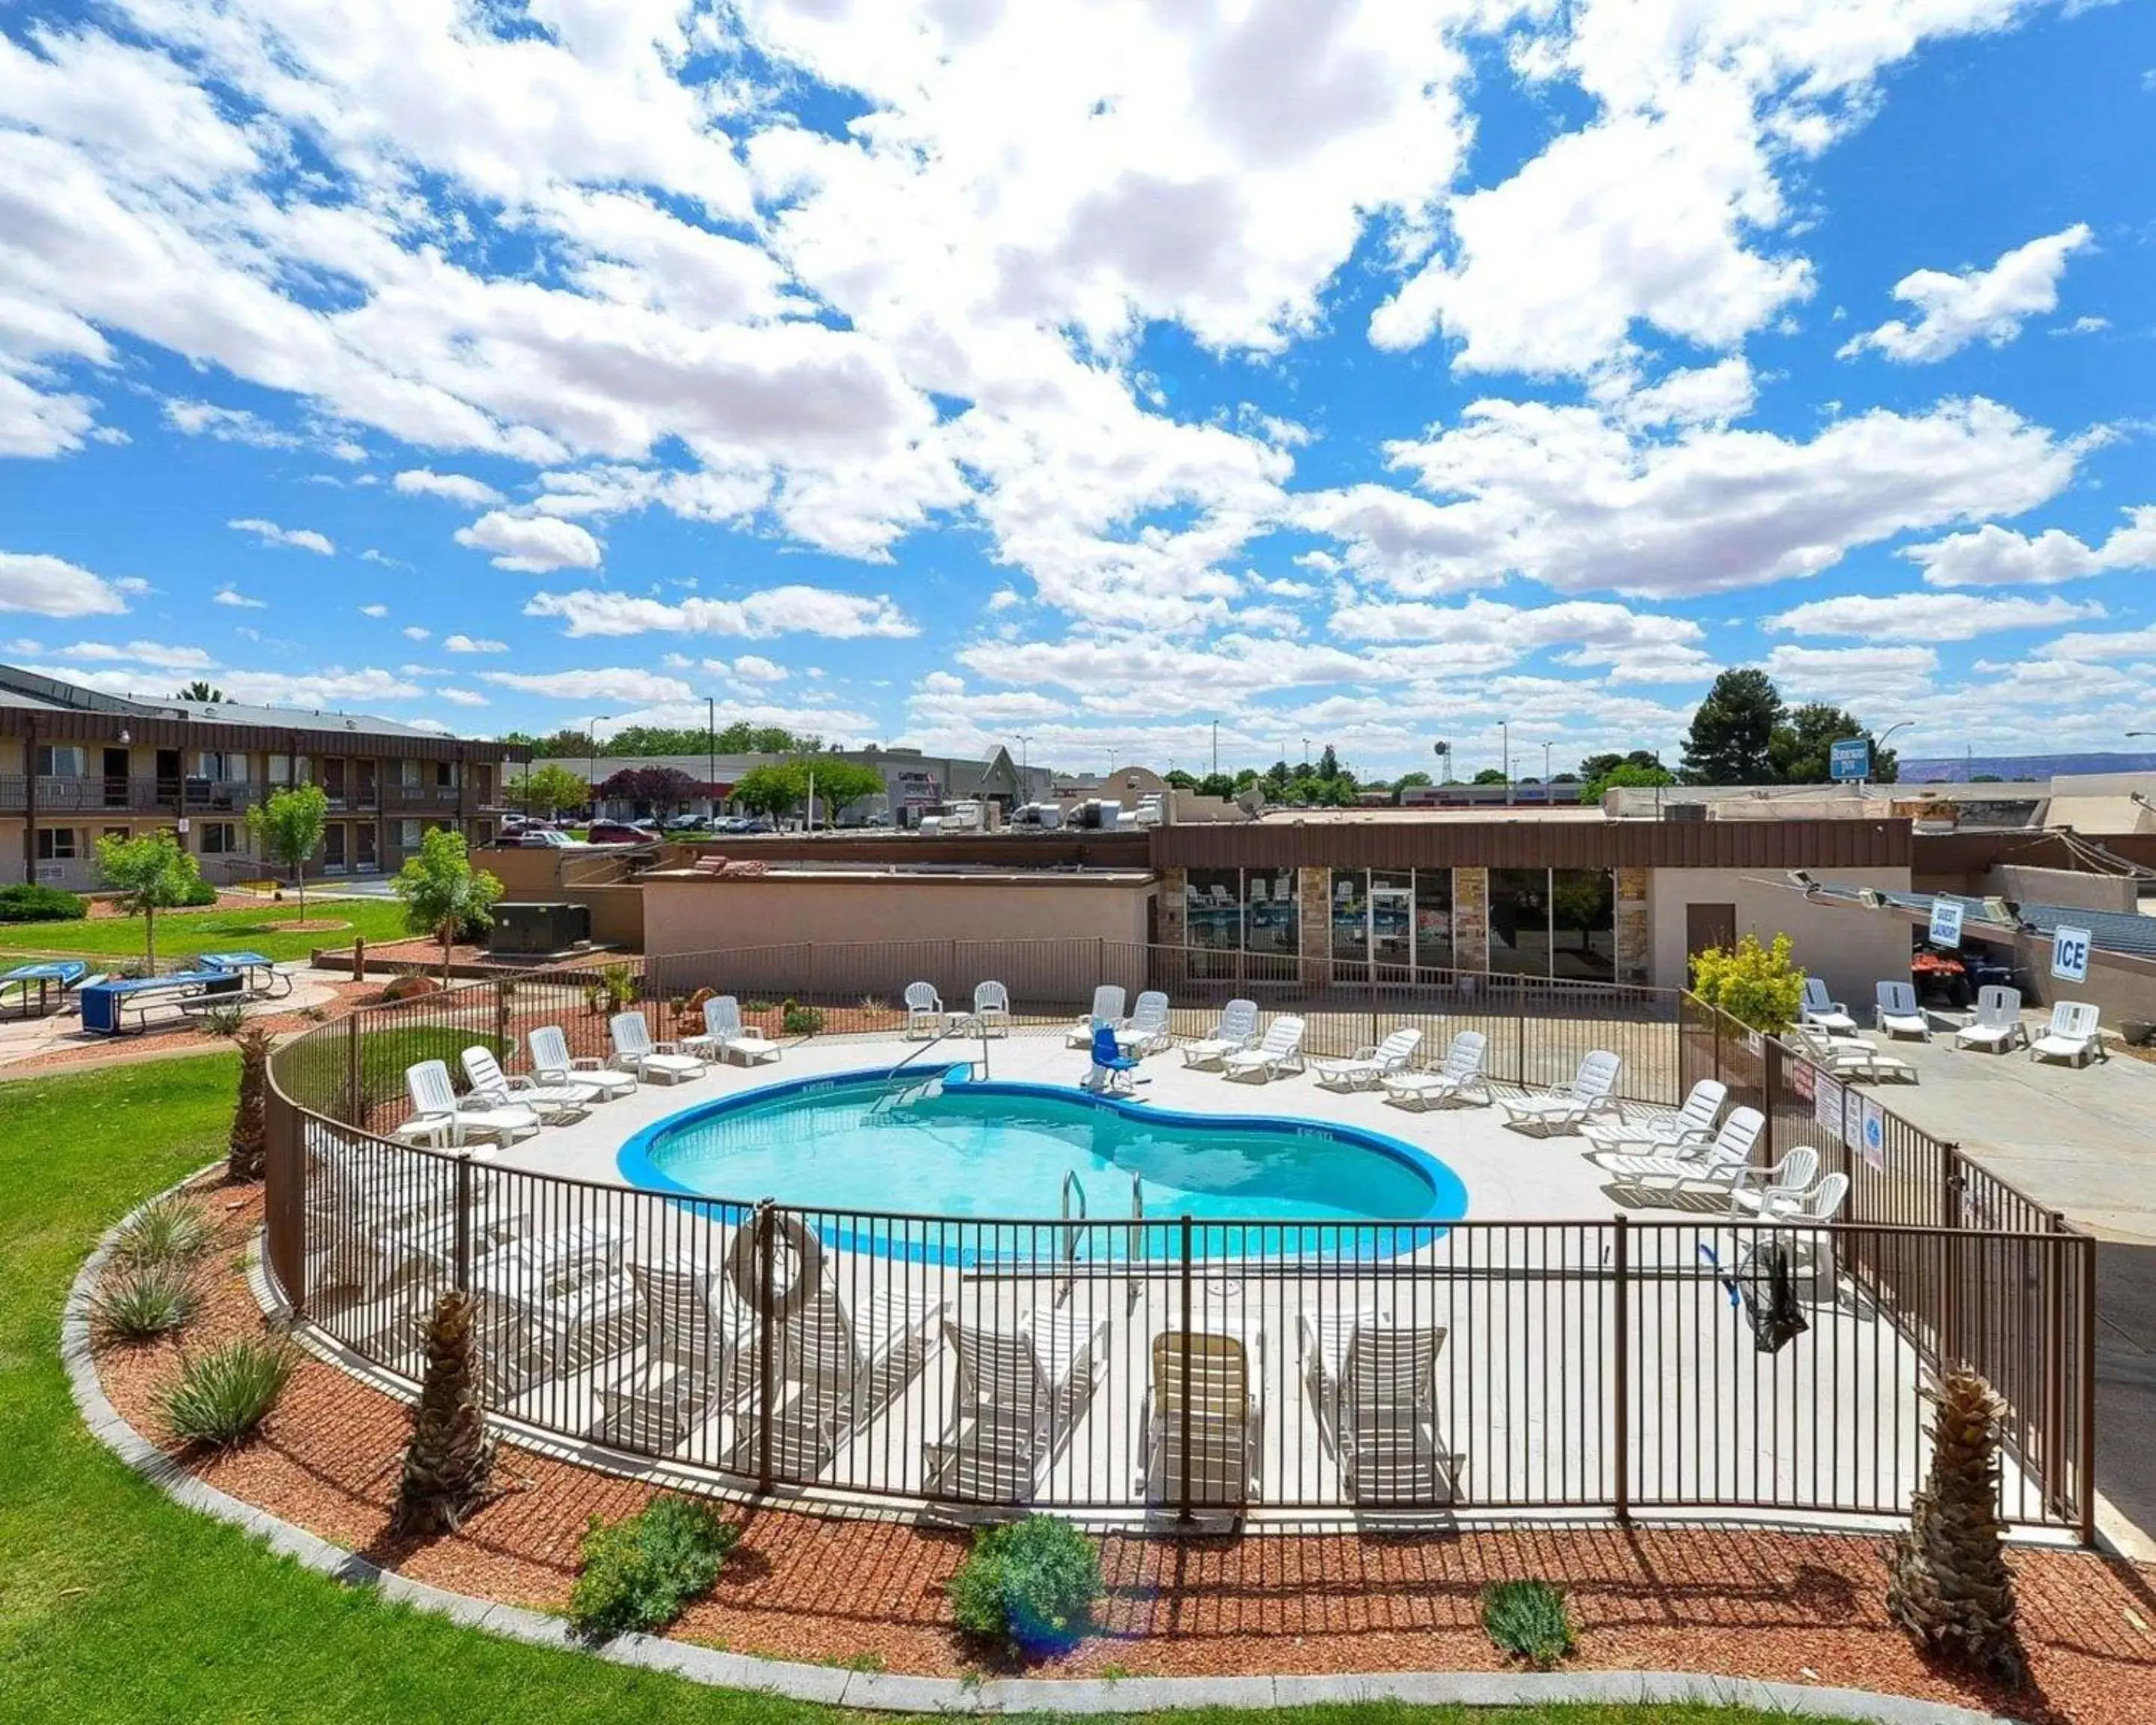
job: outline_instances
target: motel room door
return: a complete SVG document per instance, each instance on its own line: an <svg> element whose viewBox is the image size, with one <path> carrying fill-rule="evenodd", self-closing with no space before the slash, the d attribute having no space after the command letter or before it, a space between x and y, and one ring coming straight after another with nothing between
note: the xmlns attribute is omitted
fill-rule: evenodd
<svg viewBox="0 0 2156 1725"><path fill-rule="evenodd" d="M1688 958L1712 947L1727 951L1734 947L1737 938L1737 916L1734 903L1690 903L1686 908L1686 952Z"/></svg>

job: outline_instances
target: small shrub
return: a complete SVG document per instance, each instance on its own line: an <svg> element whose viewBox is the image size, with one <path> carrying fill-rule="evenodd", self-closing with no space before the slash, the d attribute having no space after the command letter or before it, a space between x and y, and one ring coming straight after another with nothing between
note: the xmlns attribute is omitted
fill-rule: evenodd
<svg viewBox="0 0 2156 1725"><path fill-rule="evenodd" d="M1794 965L1792 942L1787 934L1776 934L1770 947L1763 947L1755 935L1746 933L1732 952L1710 947L1692 958L1693 991L1702 1001L1717 1007L1751 1029L1774 1034L1787 1029L1796 1019L1802 1002L1804 973Z"/></svg>
<svg viewBox="0 0 2156 1725"><path fill-rule="evenodd" d="M121 1267L104 1279L93 1301L90 1316L94 1331L108 1341L141 1341L166 1334L181 1327L194 1315L199 1302L190 1266L182 1261L167 1261Z"/></svg>
<svg viewBox="0 0 2156 1725"><path fill-rule="evenodd" d="M1083 1635L1101 1589L1099 1555L1091 1540L1073 1525L1053 1516L1034 1515L1013 1524L983 1530L949 1589L957 1626L969 1634L995 1638L1029 1651L1068 1645Z"/></svg>
<svg viewBox="0 0 2156 1725"><path fill-rule="evenodd" d="M164 1402L165 1423L172 1435L186 1443L229 1448L250 1436L274 1407L297 1365L297 1355L290 1344L277 1337L241 1338L188 1360Z"/></svg>
<svg viewBox="0 0 2156 1725"><path fill-rule="evenodd" d="M655 1499L641 1512L610 1525L592 1517L582 1543L583 1567L572 1589L569 1613L572 1626L581 1635L597 1641L632 1630L654 1631L674 1620L687 1601L705 1593L716 1579L726 1554L738 1540L740 1529L721 1520L708 1507L686 1498L665 1495Z"/></svg>
<svg viewBox="0 0 2156 1725"><path fill-rule="evenodd" d="M59 888L38 884L15 884L0 889L0 924L81 920L88 914L88 901L82 896Z"/></svg>
<svg viewBox="0 0 2156 1725"><path fill-rule="evenodd" d="M767 1014L773 1009L773 1003L765 1000L757 999L747 1002L742 1009L747 1014Z"/></svg>
<svg viewBox="0 0 2156 1725"><path fill-rule="evenodd" d="M434 977L413 974L396 978L383 987L379 998L382 1004L389 1004L418 998L439 991L442 984Z"/></svg>
<svg viewBox="0 0 2156 1725"><path fill-rule="evenodd" d="M608 965L600 973L598 986L603 999L610 1009L618 1012L634 1003L637 993L637 980L633 968L625 963Z"/></svg>
<svg viewBox="0 0 2156 1725"><path fill-rule="evenodd" d="M218 889L210 882L198 877L186 886L179 901L180 906L196 907L214 905L218 898Z"/></svg>
<svg viewBox="0 0 2156 1725"><path fill-rule="evenodd" d="M1499 1582L1485 1588L1481 1596L1481 1615L1486 1631L1502 1651L1547 1671L1574 1650L1573 1634L1563 1592L1549 1584L1537 1580Z"/></svg>
<svg viewBox="0 0 2156 1725"><path fill-rule="evenodd" d="M208 1219L196 1204L177 1195L167 1195L144 1207L121 1230L114 1245L110 1260L118 1267L136 1269L169 1264L192 1264L209 1245L212 1229Z"/></svg>
<svg viewBox="0 0 2156 1725"><path fill-rule="evenodd" d="M232 1002L206 1008L196 1015L198 1022L212 1035L229 1039L237 1037L247 1025L246 1009L240 1003Z"/></svg>
<svg viewBox="0 0 2156 1725"><path fill-rule="evenodd" d="M860 1009L865 1014L880 1014L890 1010L888 1003L880 997L872 994L864 995L859 1003Z"/></svg>
<svg viewBox="0 0 2156 1725"><path fill-rule="evenodd" d="M809 1036L819 1033L824 1026L824 1015L820 1009L789 1000L783 1007L782 1026L783 1033L791 1035Z"/></svg>

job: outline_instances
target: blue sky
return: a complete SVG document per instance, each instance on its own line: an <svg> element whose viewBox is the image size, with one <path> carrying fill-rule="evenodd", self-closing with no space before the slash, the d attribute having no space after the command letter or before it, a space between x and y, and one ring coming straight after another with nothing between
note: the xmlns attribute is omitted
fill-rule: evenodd
<svg viewBox="0 0 2156 1725"><path fill-rule="evenodd" d="M1205 765L1217 721L1224 764L1332 745L1368 773L1424 765L1443 739L1462 768L1494 763L1508 721L1518 770L1676 739L1716 670L1763 664L1791 700L1835 701L1920 755L2109 747L2156 721L2156 310L2150 291L2156 15L2147 5L1964 0L1441 0L1414 8L1252 0L1210 6L544 0L452 8L429 0L122 0L106 7L0 8L0 648L11 662L142 694L205 675L240 697L368 711L472 732L703 719L704 704L843 739L971 752L1002 742L1059 767Z"/></svg>

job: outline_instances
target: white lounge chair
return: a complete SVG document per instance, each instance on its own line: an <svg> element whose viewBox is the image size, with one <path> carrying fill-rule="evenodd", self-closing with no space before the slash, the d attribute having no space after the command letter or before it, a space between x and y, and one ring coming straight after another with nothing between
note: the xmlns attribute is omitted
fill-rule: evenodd
<svg viewBox="0 0 2156 1725"><path fill-rule="evenodd" d="M1177 1330L1154 1335L1149 1352L1150 1378L1141 1410L1140 1494L1151 1505L1188 1505L1197 1510L1240 1507L1250 1501L1262 1449L1264 1337L1260 1331L1251 1337Z"/></svg>
<svg viewBox="0 0 2156 1725"><path fill-rule="evenodd" d="M1880 981L1876 988L1875 1027L1892 1037L1911 1037L1928 1042L1931 1034L1930 1021L1920 1005L1912 983L1903 981Z"/></svg>
<svg viewBox="0 0 2156 1725"><path fill-rule="evenodd" d="M1793 1028L1792 1038L1804 1057L1834 1076L1847 1080L1876 1080L1889 1077L1916 1082L1919 1076L1914 1066L1900 1057L1881 1049L1861 1037L1831 1038L1810 1026L1800 1024Z"/></svg>
<svg viewBox="0 0 2156 1725"><path fill-rule="evenodd" d="M639 1356L629 1372L596 1389L592 1435L609 1444L662 1455L676 1448L702 1425L715 1407L737 1406L760 1388L762 1321L747 1303L733 1296L722 1274L633 1262L628 1266L640 1332Z"/></svg>
<svg viewBox="0 0 2156 1725"><path fill-rule="evenodd" d="M1296 1015L1283 1015L1272 1021L1256 1046L1226 1056L1223 1064L1224 1076L1232 1080L1265 1081L1304 1068L1301 1047L1306 1020Z"/></svg>
<svg viewBox="0 0 2156 1725"><path fill-rule="evenodd" d="M417 1063L407 1069L406 1081L413 1113L394 1129L394 1136L406 1141L459 1147L475 1139L506 1145L540 1131L539 1115L526 1106L470 1109L460 1106L444 1061L434 1060Z"/></svg>
<svg viewBox="0 0 2156 1725"><path fill-rule="evenodd" d="M1121 1027L1127 1015L1127 992L1122 985L1103 984L1095 989L1091 1009L1075 1021L1066 1034L1066 1046L1089 1049L1092 1044L1092 1031L1096 1023L1105 1022L1114 1027Z"/></svg>
<svg viewBox="0 0 2156 1725"><path fill-rule="evenodd" d="M1010 1004L1007 987L999 981L990 980L979 983L973 992L971 1011L952 1013L953 1027L978 1036L1009 1036L1011 1025Z"/></svg>
<svg viewBox="0 0 2156 1725"><path fill-rule="evenodd" d="M1610 1156L1601 1160L1601 1167L1618 1179L1643 1187L1662 1183L1675 1189L1689 1183L1727 1184L1736 1170L1748 1167L1752 1153L1764 1126L1763 1116L1758 1109L1739 1107L1732 1111L1713 1137L1692 1153L1658 1156Z"/></svg>
<svg viewBox="0 0 2156 1725"><path fill-rule="evenodd" d="M1444 1451L1437 1436L1435 1396L1436 1364L1448 1332L1444 1327L1395 1323L1383 1312L1365 1310L1330 1319L1300 1317L1304 1373L1312 1401L1332 1431L1344 1483L1352 1501L1368 1507L1423 1506L1453 1501L1463 1457Z"/></svg>
<svg viewBox="0 0 2156 1725"><path fill-rule="evenodd" d="M780 1060L783 1052L781 1045L767 1038L760 1029L750 1029L743 1024L737 997L721 994L706 999L703 1004L704 1032L683 1040L680 1046L686 1053L710 1060L738 1060L746 1065Z"/></svg>
<svg viewBox="0 0 2156 1725"><path fill-rule="evenodd" d="M1239 998L1227 1002L1211 1036L1183 1043L1181 1049L1186 1067L1203 1067L1219 1063L1230 1055L1245 1050L1258 1035L1260 1011L1255 1001Z"/></svg>
<svg viewBox="0 0 2156 1725"><path fill-rule="evenodd" d="M1803 999L1799 1008L1799 1022L1815 1025L1829 1035L1855 1034L1859 1026L1845 1004L1833 999L1824 978L1809 976L1804 979Z"/></svg>
<svg viewBox="0 0 2156 1725"><path fill-rule="evenodd" d="M2056 1002L2046 1029L2029 1045L2032 1060L2066 1059L2080 1066L2092 1059L2108 1059L2102 1046L2098 1007L2092 1002Z"/></svg>
<svg viewBox="0 0 2156 1725"><path fill-rule="evenodd" d="M536 1027L529 1033L528 1042L534 1076L541 1083L558 1086L572 1083L592 1088L601 1100L632 1094L639 1084L634 1072L614 1069L597 1057L572 1057L565 1034L558 1025Z"/></svg>
<svg viewBox="0 0 2156 1725"><path fill-rule="evenodd" d="M906 1035L908 1040L932 1039L945 1033L949 1026L949 1017L935 988L924 980L909 983L904 991L903 1002L906 1013Z"/></svg>
<svg viewBox="0 0 2156 1725"><path fill-rule="evenodd" d="M542 1083L526 1075L506 1076L493 1051L480 1045L464 1049L460 1059L469 1084L471 1101L464 1106L501 1110L520 1106L529 1108L546 1122L557 1122L588 1113L597 1098L596 1088L588 1085Z"/></svg>
<svg viewBox="0 0 2156 1725"><path fill-rule="evenodd" d="M617 1014L609 1020L609 1035L619 1061L644 1081L659 1080L672 1084L704 1076L709 1067L703 1059L681 1052L672 1041L654 1042L642 1013L631 1011Z"/></svg>
<svg viewBox="0 0 2156 1725"><path fill-rule="evenodd" d="M1141 1057L1165 1051L1171 1045L1169 998L1163 991L1145 991L1139 995L1129 1019L1117 1029L1118 1041L1126 1051Z"/></svg>
<svg viewBox="0 0 2156 1725"><path fill-rule="evenodd" d="M1712 1137L1727 1096L1727 1086L1717 1080L1701 1080L1692 1086L1683 1104L1674 1114L1662 1114L1635 1121L1616 1119L1583 1122L1581 1132L1595 1146L1589 1157L1620 1153L1669 1155L1701 1145Z"/></svg>
<svg viewBox="0 0 2156 1725"><path fill-rule="evenodd" d="M1497 1098L1498 1106L1507 1114L1508 1125L1535 1129L1544 1134L1578 1127L1596 1112L1615 1106L1614 1090L1622 1065L1618 1055L1599 1050L1584 1055L1573 1081L1540 1092Z"/></svg>
<svg viewBox="0 0 2156 1725"><path fill-rule="evenodd" d="M1846 1197L1850 1183L1847 1175L1836 1172L1826 1175L1809 1189L1765 1193L1759 1213L1762 1220L1802 1224L1825 1224L1834 1220Z"/></svg>
<svg viewBox="0 0 2156 1725"><path fill-rule="evenodd" d="M1362 1047L1348 1059L1312 1059L1308 1064L1320 1086L1349 1091L1375 1088L1388 1076L1404 1070L1421 1041L1422 1033L1419 1029L1405 1028L1391 1032L1379 1043Z"/></svg>
<svg viewBox="0 0 2156 1725"><path fill-rule="evenodd" d="M1956 1048L1978 1048L2001 1055L2030 1040L2021 1014L2021 999L2019 990L2008 986L1988 985L1979 990L1974 1016L1971 1022L1956 1029L1954 1039Z"/></svg>
<svg viewBox="0 0 2156 1725"><path fill-rule="evenodd" d="M1466 1031L1457 1033L1440 1065L1415 1071L1395 1071L1380 1080L1389 1101L1404 1107L1426 1109L1432 1102L1464 1100L1475 1094L1485 1106L1492 1100L1485 1074L1487 1040L1484 1032Z"/></svg>
<svg viewBox="0 0 2156 1725"><path fill-rule="evenodd" d="M1818 1172L1819 1153L1808 1145L1792 1147L1780 1163L1770 1168L1744 1168L1734 1170L1728 1182L1731 1217L1741 1219L1748 1214L1765 1215L1810 1189Z"/></svg>
<svg viewBox="0 0 2156 1725"><path fill-rule="evenodd" d="M942 1327L957 1366L955 1422L946 1435L927 1445L924 1455L924 1490L928 1497L1000 1502L1030 1500L1043 1455L1069 1432L1100 1382L1111 1321L1070 1310L1026 1312L1011 1329L981 1327L947 1317Z"/></svg>

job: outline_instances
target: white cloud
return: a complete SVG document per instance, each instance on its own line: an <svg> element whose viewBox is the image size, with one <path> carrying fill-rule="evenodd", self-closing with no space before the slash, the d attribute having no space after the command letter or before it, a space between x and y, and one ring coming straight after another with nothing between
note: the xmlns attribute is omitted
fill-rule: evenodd
<svg viewBox="0 0 2156 1725"><path fill-rule="evenodd" d="M2084 315L2075 319L2069 324L2050 330L2046 333L2056 337L2068 337L2101 333L2112 327L2109 319L2099 316Z"/></svg>
<svg viewBox="0 0 2156 1725"><path fill-rule="evenodd" d="M285 529L275 522L258 518L241 518L228 521L226 525L233 530L252 534L265 547L302 549L321 556L334 556L335 546L326 536L311 529Z"/></svg>
<svg viewBox="0 0 2156 1725"><path fill-rule="evenodd" d="M422 642L430 639L432 632L425 627L418 625L405 625L400 632L406 639L417 642Z"/></svg>
<svg viewBox="0 0 2156 1725"><path fill-rule="evenodd" d="M213 682L234 701L319 711L363 710L366 704L414 699L427 692L412 681L387 670L372 667L350 670L333 666L313 674L265 671L219 666L214 670ZM147 673L138 668L86 670L79 666L32 666L39 674L71 681L105 692L122 695L169 692L169 685L157 680L170 675L162 670Z"/></svg>
<svg viewBox="0 0 2156 1725"><path fill-rule="evenodd" d="M693 597L675 603L599 590L537 593L523 608L528 616L562 619L570 636L627 636L651 632L720 634L762 639L785 633L808 633L834 639L912 636L919 631L889 597L860 595L791 583L727 600Z"/></svg>
<svg viewBox="0 0 2156 1725"><path fill-rule="evenodd" d="M128 610L127 596L142 587L141 582L110 580L58 557L42 554L0 551L0 611L65 617L121 614Z"/></svg>
<svg viewBox="0 0 2156 1725"><path fill-rule="evenodd" d="M494 567L521 572L544 573L566 567L596 568L603 559L600 544L588 531L571 522L545 516L519 516L495 510L482 516L470 526L458 529L453 536L458 544L493 553Z"/></svg>
<svg viewBox="0 0 2156 1725"><path fill-rule="evenodd" d="M245 595L232 585L227 584L218 590L213 596L213 602L218 605L237 608L267 608L267 602Z"/></svg>
<svg viewBox="0 0 2156 1725"><path fill-rule="evenodd" d="M2076 223L2056 234L2035 239L2002 255L1991 268L1952 274L1930 270L1917 270L1895 284L1893 297L1916 308L1918 316L1914 325L1896 319L1851 339L1838 352L1845 359L1872 348L1892 361L1910 363L1940 361L1979 339L1997 347L2015 338L2026 318L2056 309L2059 282L2070 256L2092 242L2092 231L2086 223Z"/></svg>
<svg viewBox="0 0 2156 1725"><path fill-rule="evenodd" d="M2100 546L2092 547L2061 529L2049 529L2033 537L1991 524L1939 541L1907 547L1901 553L1920 566L1927 585L1948 588L2010 584L2054 584L2119 569L2156 568L2156 505L2128 509L2126 524L2115 528Z"/></svg>
<svg viewBox="0 0 2156 1725"><path fill-rule="evenodd" d="M1935 650L1927 646L1874 646L1821 649L1783 644L1773 649L1763 665L1787 697L1797 701L1818 701L1842 706L1861 701L1922 701L1935 691L1939 663Z"/></svg>
<svg viewBox="0 0 2156 1725"><path fill-rule="evenodd" d="M292 449L300 447L300 438L271 424L250 410L228 408L202 401L168 397L162 403L162 416L168 426L188 436L206 436L215 440L262 448Z"/></svg>
<svg viewBox="0 0 2156 1725"><path fill-rule="evenodd" d="M475 478L454 473L441 473L423 468L397 472L391 484L398 493L439 497L470 507L481 507L501 502L502 495L495 488Z"/></svg>
<svg viewBox="0 0 2156 1725"><path fill-rule="evenodd" d="M1990 598L1958 593L1915 593L1889 596L1848 596L1810 602L1763 620L1763 628L1804 634L1859 636L1883 641L1931 642L1958 641L2004 629L2048 627L2105 614L2101 603L2074 604L2056 596L2041 600L2016 597Z"/></svg>
<svg viewBox="0 0 2156 1725"><path fill-rule="evenodd" d="M97 662L121 662L175 670L200 670L210 668L215 662L205 650L194 648L176 647L137 639L123 644L80 642L55 649L60 656L73 660Z"/></svg>
<svg viewBox="0 0 2156 1725"><path fill-rule="evenodd" d="M2156 662L2156 624L2138 629L2106 633L2078 633L2064 635L2039 649L2039 656L2046 660L2086 662L2116 659L2145 659ZM2142 693L2145 698L2148 685L2144 684Z"/></svg>
<svg viewBox="0 0 2156 1725"><path fill-rule="evenodd" d="M479 691L453 686L440 686L432 691L436 697L453 704L469 707L489 705L488 698Z"/></svg>
<svg viewBox="0 0 2156 1725"><path fill-rule="evenodd" d="M506 652L510 649L506 643L495 639L474 638L460 633L449 634L440 644L444 651L462 654L490 654Z"/></svg>
<svg viewBox="0 0 2156 1725"><path fill-rule="evenodd" d="M690 700L695 693L686 682L635 668L618 667L543 673L481 672L482 680L519 691L564 700L644 703Z"/></svg>
<svg viewBox="0 0 2156 1725"><path fill-rule="evenodd" d="M733 675L744 680L767 684L773 684L786 680L790 675L786 668L763 656L754 655L742 655L733 660L731 668Z"/></svg>
<svg viewBox="0 0 2156 1725"><path fill-rule="evenodd" d="M359 608L360 614L373 619L385 619L389 614L388 606L378 603L364 605Z"/></svg>
<svg viewBox="0 0 2156 1725"><path fill-rule="evenodd" d="M1352 569L1412 596L1478 587L1517 572L1560 589L1666 596L1749 586L1821 572L1851 549L1907 531L2035 506L2070 480L2082 445L2060 440L1999 404L1978 398L1908 415L1881 410L1835 421L1807 442L1757 430L1702 426L1650 440L1591 408L1484 399L1469 407L1457 428L1387 449L1440 502L1370 484L1303 497L1291 511L1297 524L1344 542Z"/></svg>

